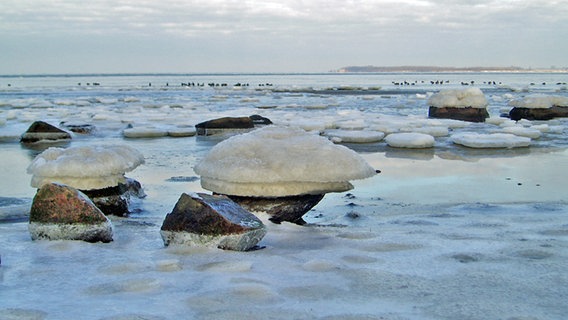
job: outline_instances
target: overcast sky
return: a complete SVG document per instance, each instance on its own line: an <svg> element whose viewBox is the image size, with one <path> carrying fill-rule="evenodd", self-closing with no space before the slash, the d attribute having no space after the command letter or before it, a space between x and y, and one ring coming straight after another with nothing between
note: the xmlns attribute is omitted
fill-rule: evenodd
<svg viewBox="0 0 568 320"><path fill-rule="evenodd" d="M213 0L1 0L0 5L0 74L58 73L185 72L323 72L351 65L397 66L402 65L475 66L568 67L568 0L344 0L239 0L235 1Z"/></svg>

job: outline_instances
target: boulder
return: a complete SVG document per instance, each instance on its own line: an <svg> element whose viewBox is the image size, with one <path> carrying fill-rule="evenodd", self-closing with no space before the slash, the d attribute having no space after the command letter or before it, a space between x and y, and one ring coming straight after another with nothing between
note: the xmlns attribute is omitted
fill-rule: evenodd
<svg viewBox="0 0 568 320"><path fill-rule="evenodd" d="M104 188L100 189L80 190L89 197L93 202L105 215L126 216L130 213L129 206L131 197L143 198L146 196L140 183L132 178L125 177L125 183L119 183L118 186Z"/></svg>
<svg viewBox="0 0 568 320"><path fill-rule="evenodd" d="M64 140L70 140L71 136L69 133L43 121L35 121L21 137L20 142L23 143L50 142Z"/></svg>
<svg viewBox="0 0 568 320"><path fill-rule="evenodd" d="M316 195L307 195L291 196L271 198L254 197L228 196L246 210L253 212L264 212L271 216L269 220L278 224L285 220L299 225L303 225L306 223L302 218L303 215L310 210L322 200L325 194L318 194Z"/></svg>
<svg viewBox="0 0 568 320"><path fill-rule="evenodd" d="M30 212L29 229L32 240L38 240L42 239L53 240L81 240L89 242L112 242L112 225L110 221L95 205L85 194L72 187L56 183L50 183L42 186L37 192L33 200Z"/></svg>
<svg viewBox="0 0 568 320"><path fill-rule="evenodd" d="M172 212L167 214L161 228L161 235L165 245L175 244L179 245L213 247L230 250L245 251L254 247L266 234L266 228L260 220L227 197L218 195L209 195L201 193L192 195L183 193L176 204Z"/></svg>
<svg viewBox="0 0 568 320"><path fill-rule="evenodd" d="M254 124L253 120L249 117L224 117L199 123L200 124L195 125L197 131L197 135L210 135L214 134L228 130L246 130L254 128Z"/></svg>
<svg viewBox="0 0 568 320"><path fill-rule="evenodd" d="M509 115L509 119L517 121L521 119L534 120L549 120L555 118L564 117L568 117L568 106L552 106L549 108L536 108L518 107L514 107L510 110Z"/></svg>
<svg viewBox="0 0 568 320"><path fill-rule="evenodd" d="M465 107L438 107L430 106L428 116L431 118L438 118L459 120L463 121L476 122L483 122L489 117L489 113L485 108Z"/></svg>

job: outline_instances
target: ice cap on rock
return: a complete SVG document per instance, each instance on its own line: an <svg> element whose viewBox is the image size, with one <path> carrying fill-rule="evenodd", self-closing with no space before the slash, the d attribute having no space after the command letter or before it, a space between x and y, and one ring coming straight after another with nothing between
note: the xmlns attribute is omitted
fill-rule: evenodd
<svg viewBox="0 0 568 320"><path fill-rule="evenodd" d="M439 108L444 108L448 107L453 108L465 108L469 107L476 108L485 108L488 104L486 97L479 88L468 88L466 89L453 89L443 90L431 96L428 100L428 105Z"/></svg>
<svg viewBox="0 0 568 320"><path fill-rule="evenodd" d="M37 156L27 168L27 172L32 175L31 186L38 188L47 183L56 182L68 185L81 190L90 190L116 186L125 181L124 173L131 171L144 162L144 157L137 149L124 145L96 145L92 146L71 147L66 149L53 147L47 149Z"/></svg>
<svg viewBox="0 0 568 320"><path fill-rule="evenodd" d="M519 108L540 109L546 109L551 108L554 106L561 106L563 107L568 106L568 97L563 96L553 95L533 94L517 100L511 100L508 105Z"/></svg>
<svg viewBox="0 0 568 320"><path fill-rule="evenodd" d="M353 188L349 180L362 179L373 176L376 172L363 158L354 151L343 146L334 144L324 137L308 133L300 128L269 126L248 133L232 137L216 145L194 168L195 172L201 176L202 187L211 191L228 195L258 197L278 197L311 194L323 194L329 192L343 192Z"/></svg>

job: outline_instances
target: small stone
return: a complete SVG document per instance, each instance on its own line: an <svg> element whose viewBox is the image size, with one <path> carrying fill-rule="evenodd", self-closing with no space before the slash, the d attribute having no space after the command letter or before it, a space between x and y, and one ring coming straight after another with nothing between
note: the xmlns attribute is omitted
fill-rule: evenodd
<svg viewBox="0 0 568 320"><path fill-rule="evenodd" d="M245 251L254 247L266 234L266 228L260 220L227 197L218 195L209 195L201 193L192 196L184 193L179 199L172 212L167 214L161 228L161 234L165 245L175 244L193 246L215 247L228 250Z"/></svg>
<svg viewBox="0 0 568 320"><path fill-rule="evenodd" d="M83 240L89 242L108 242L112 241L112 224L108 219L85 194L74 188L68 186L55 183L49 183L41 187L35 195L30 212L30 216L29 231L33 240L43 239L52 240Z"/></svg>

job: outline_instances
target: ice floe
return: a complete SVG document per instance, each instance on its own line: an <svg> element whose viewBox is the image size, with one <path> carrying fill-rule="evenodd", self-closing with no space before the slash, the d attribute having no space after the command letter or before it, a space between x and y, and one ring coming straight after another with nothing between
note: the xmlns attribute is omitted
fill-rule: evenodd
<svg viewBox="0 0 568 320"><path fill-rule="evenodd" d="M531 139L526 137L522 137L509 133L500 133L484 134L469 132L471 133L463 133L452 135L451 140L456 144L457 144L472 148L507 148L528 147L531 143Z"/></svg>
<svg viewBox="0 0 568 320"><path fill-rule="evenodd" d="M403 133L397 133L389 134L385 139L386 143L391 147L398 148L428 148L433 147L435 142L435 138L428 134L412 132L405 132Z"/></svg>

